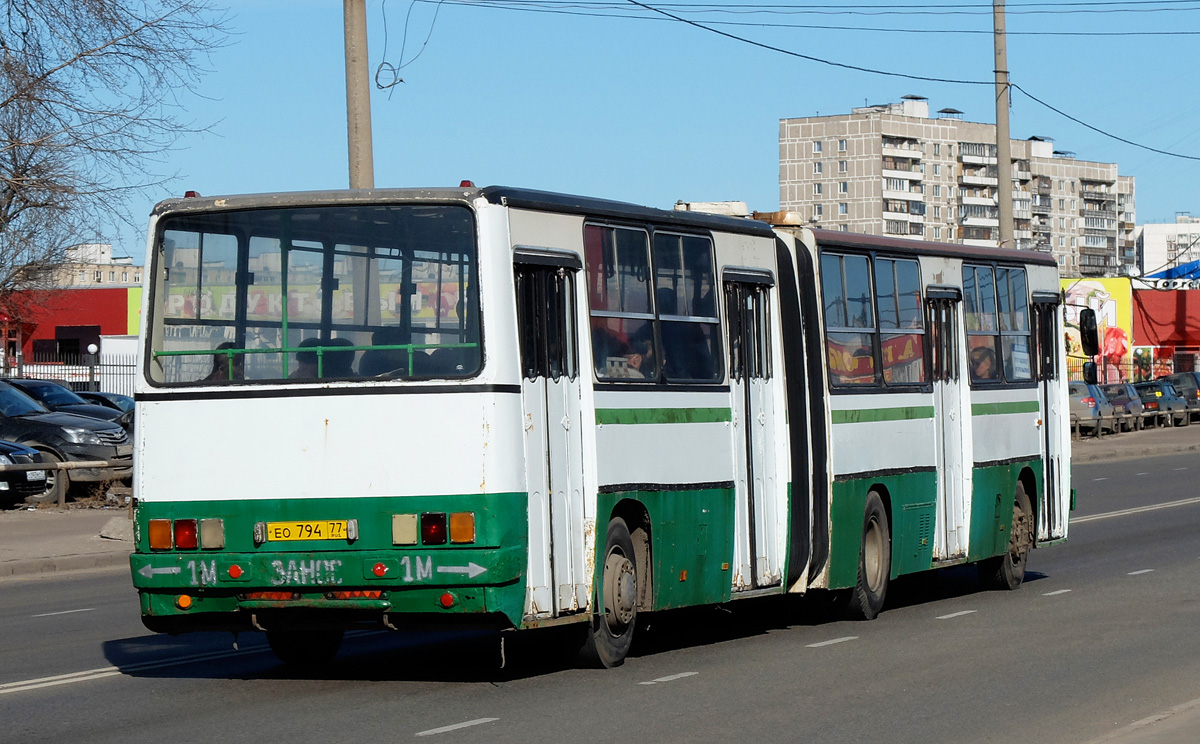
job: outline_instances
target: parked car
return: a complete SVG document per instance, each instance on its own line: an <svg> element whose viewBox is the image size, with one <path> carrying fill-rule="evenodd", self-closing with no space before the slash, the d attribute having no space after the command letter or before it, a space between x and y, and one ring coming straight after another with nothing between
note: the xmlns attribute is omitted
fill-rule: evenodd
<svg viewBox="0 0 1200 744"><path fill-rule="evenodd" d="M1100 386L1109 402L1117 409L1123 409L1126 414L1125 422L1129 426L1124 430L1140 430L1145 428L1147 424L1154 426L1158 419L1157 404L1152 412L1147 409L1133 385L1129 383L1117 383Z"/></svg>
<svg viewBox="0 0 1200 744"><path fill-rule="evenodd" d="M52 412L13 385L0 385L0 438L28 446L41 454L41 461L50 465L66 461L109 461L111 466L99 468L82 468L69 471L46 468L47 487L42 493L25 497L28 502L53 501L58 499L61 491L64 495L71 481L100 482L132 478L132 446L128 432L116 423L65 412Z"/></svg>
<svg viewBox="0 0 1200 744"><path fill-rule="evenodd" d="M112 393L93 391L76 391L76 394L88 402L115 408L123 412L128 412L134 410L134 399L130 396L117 393Z"/></svg>
<svg viewBox="0 0 1200 744"><path fill-rule="evenodd" d="M1069 394L1072 431L1078 431L1081 437L1086 429L1093 436L1100 437L1106 432L1118 433L1120 426L1113 406L1108 401L1100 387L1081 381L1069 381Z"/></svg>
<svg viewBox="0 0 1200 744"><path fill-rule="evenodd" d="M29 497L40 497L47 489L47 475L45 469L32 469L30 470L15 470L0 472L0 506L10 506L21 503ZM0 465L18 465L40 463L40 455L37 450L11 442L0 440Z"/></svg>
<svg viewBox="0 0 1200 744"><path fill-rule="evenodd" d="M1143 382L1133 384L1145 406L1150 407L1156 402L1159 415L1159 423L1163 426L1188 425L1190 421L1185 401L1178 394L1171 383L1161 380Z"/></svg>
<svg viewBox="0 0 1200 744"><path fill-rule="evenodd" d="M1194 372L1180 372L1157 378L1160 380L1168 382L1173 386L1186 403L1190 419L1200 420L1200 373Z"/></svg>
<svg viewBox="0 0 1200 744"><path fill-rule="evenodd" d="M6 378L4 382L15 387L36 400L50 410L77 414L118 423L128 432L132 432L132 416L126 417L124 412L109 406L89 402L61 383L51 380L23 378Z"/></svg>

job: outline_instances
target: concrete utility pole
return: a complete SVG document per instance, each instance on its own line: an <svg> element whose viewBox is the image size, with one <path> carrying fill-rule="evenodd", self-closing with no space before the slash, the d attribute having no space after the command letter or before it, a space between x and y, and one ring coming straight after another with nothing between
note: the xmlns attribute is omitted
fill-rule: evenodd
<svg viewBox="0 0 1200 744"><path fill-rule="evenodd" d="M370 107L365 0L344 0L345 69L346 81L349 169L349 184L351 189L369 189L374 187L372 141Z"/></svg>
<svg viewBox="0 0 1200 744"><path fill-rule="evenodd" d="M1009 124L1010 91L1008 81L1004 0L993 0L995 69L996 119L999 225L1000 247L1015 248L1012 191L1011 148Z"/></svg>

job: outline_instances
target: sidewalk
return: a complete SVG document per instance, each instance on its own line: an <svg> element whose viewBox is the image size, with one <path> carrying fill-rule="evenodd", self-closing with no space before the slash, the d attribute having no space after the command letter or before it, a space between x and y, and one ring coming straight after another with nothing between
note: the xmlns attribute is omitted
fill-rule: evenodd
<svg viewBox="0 0 1200 744"><path fill-rule="evenodd" d="M17 510L0 512L0 581L7 577L37 575L104 567L128 567L128 557L133 547L128 508L90 509L73 508L62 511L55 509ZM119 539L101 537L102 531Z"/></svg>
<svg viewBox="0 0 1200 744"><path fill-rule="evenodd" d="M1072 462L1077 463L1128 460L1167 455L1190 451L1200 452L1200 422L1185 427L1154 429L1116 434L1109 434L1098 440L1091 436L1072 440Z"/></svg>

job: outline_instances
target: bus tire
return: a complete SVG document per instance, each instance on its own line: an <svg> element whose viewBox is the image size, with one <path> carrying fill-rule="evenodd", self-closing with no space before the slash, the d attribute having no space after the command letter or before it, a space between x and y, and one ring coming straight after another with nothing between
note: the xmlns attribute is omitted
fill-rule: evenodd
<svg viewBox="0 0 1200 744"><path fill-rule="evenodd" d="M848 611L851 617L866 620L875 619L884 604L890 574L890 552L891 548L889 523L882 499L875 490L868 492L864 513L857 582L851 593Z"/></svg>
<svg viewBox="0 0 1200 744"><path fill-rule="evenodd" d="M312 668L326 665L333 660L341 646L344 634L344 630L314 630L312 631L267 631L267 641L272 651L279 660L286 665L305 668Z"/></svg>
<svg viewBox="0 0 1200 744"><path fill-rule="evenodd" d="M24 497L25 502L30 504L49 503L57 503L66 493L70 485L68 471L52 468L62 461L56 454L47 450L39 450L41 462L45 463L51 467L46 469L46 487L42 492Z"/></svg>
<svg viewBox="0 0 1200 744"><path fill-rule="evenodd" d="M1024 578L1029 552L1033 544L1034 530L1033 514L1030 502L1022 483L1018 481L1015 488L1012 519L1008 549L1003 555L986 559L978 564L981 580L986 587L991 589L1014 590L1020 586Z"/></svg>
<svg viewBox="0 0 1200 744"><path fill-rule="evenodd" d="M633 542L625 520L613 517L608 526L602 568L601 584L598 591L585 644L581 652L582 660L590 666L609 668L620 666L624 661L631 645L638 617L639 580Z"/></svg>

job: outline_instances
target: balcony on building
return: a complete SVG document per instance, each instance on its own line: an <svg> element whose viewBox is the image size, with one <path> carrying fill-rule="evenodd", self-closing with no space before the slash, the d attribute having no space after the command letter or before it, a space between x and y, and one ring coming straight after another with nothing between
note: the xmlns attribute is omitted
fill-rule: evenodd
<svg viewBox="0 0 1200 744"><path fill-rule="evenodd" d="M890 157L921 159L923 155L923 149L921 143L916 140L907 138L890 136L886 135L882 137L882 153L884 157L892 156Z"/></svg>
<svg viewBox="0 0 1200 744"><path fill-rule="evenodd" d="M959 183L962 185L987 186L998 186L998 178L994 175L963 173L959 178Z"/></svg>
<svg viewBox="0 0 1200 744"><path fill-rule="evenodd" d="M967 205L974 205L992 207L996 207L997 203L995 198L989 196L985 197L973 196L961 196L961 203Z"/></svg>

